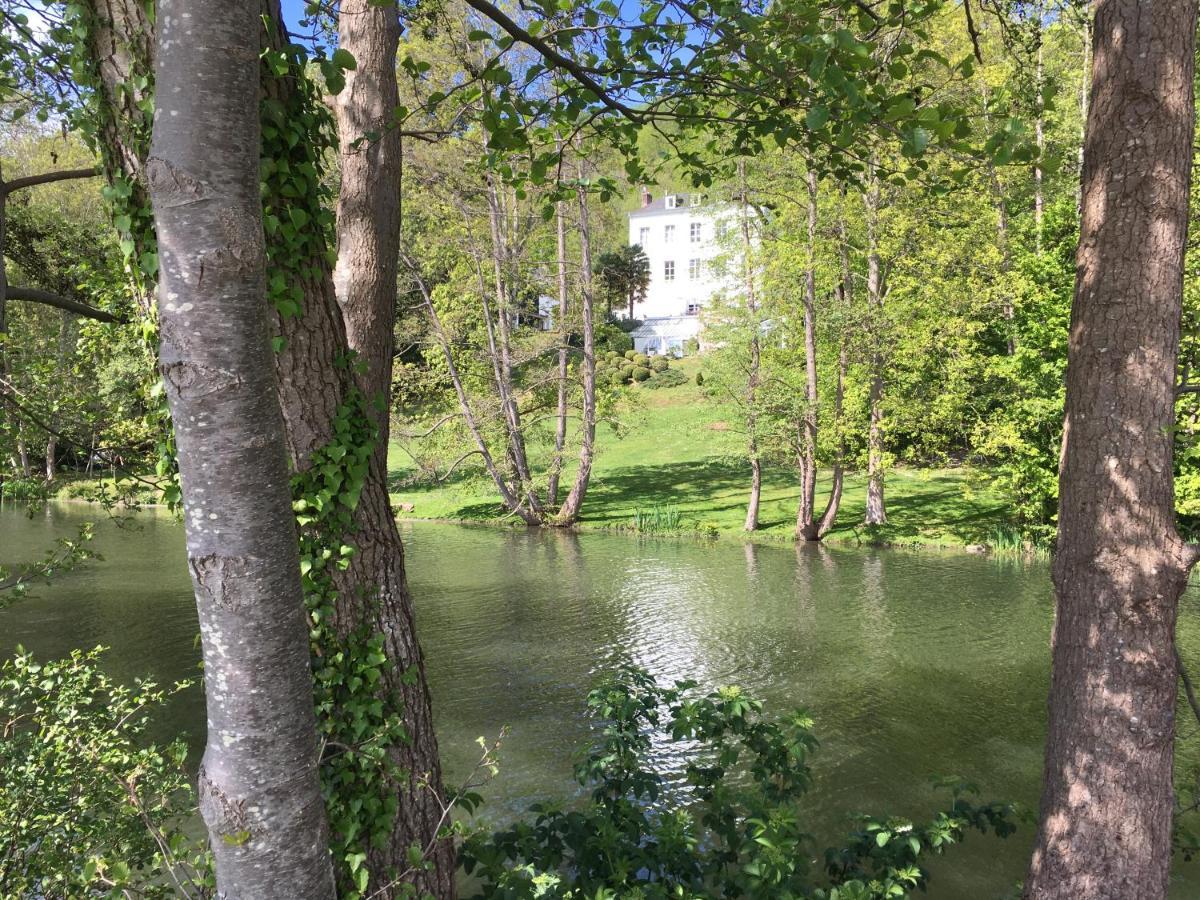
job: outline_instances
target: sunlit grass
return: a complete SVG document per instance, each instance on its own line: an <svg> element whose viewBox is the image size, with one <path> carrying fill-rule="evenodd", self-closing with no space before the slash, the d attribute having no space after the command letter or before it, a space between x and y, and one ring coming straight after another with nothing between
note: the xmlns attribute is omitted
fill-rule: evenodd
<svg viewBox="0 0 1200 900"><path fill-rule="evenodd" d="M742 534L749 486L749 470L741 452L744 442L735 413L710 400L693 381L701 360L686 360L676 365L690 377L687 385L639 394L642 408L626 418L627 429L620 435L605 425L598 430L598 452L580 523L585 528L630 529L634 511L673 510L679 521L671 530ZM865 510L865 473L848 474L839 521L829 538L833 541L957 546L985 542L1005 521L1002 501L970 478L966 468L922 469L900 467L890 471L887 484L888 525L867 530L861 524ZM394 501L414 504L409 517L493 521L505 517L493 485L483 472L469 470L441 485L405 483L415 474L405 456L395 449L390 462L394 489ZM776 465L765 470L760 512L759 538L789 540L793 534L800 489L795 469ZM818 480L818 510L822 509L829 486L829 473L823 471ZM562 480L567 484L573 473L569 467Z"/></svg>

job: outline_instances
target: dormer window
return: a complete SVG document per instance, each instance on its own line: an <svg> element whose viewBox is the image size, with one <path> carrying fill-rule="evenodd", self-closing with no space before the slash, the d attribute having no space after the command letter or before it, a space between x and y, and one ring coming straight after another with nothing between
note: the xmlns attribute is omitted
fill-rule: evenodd
<svg viewBox="0 0 1200 900"><path fill-rule="evenodd" d="M702 196L699 193L690 195L689 201L691 207L699 207L702 202Z"/></svg>
<svg viewBox="0 0 1200 900"><path fill-rule="evenodd" d="M665 198L665 205L666 209L675 209L679 207L679 199L678 195L667 195Z"/></svg>

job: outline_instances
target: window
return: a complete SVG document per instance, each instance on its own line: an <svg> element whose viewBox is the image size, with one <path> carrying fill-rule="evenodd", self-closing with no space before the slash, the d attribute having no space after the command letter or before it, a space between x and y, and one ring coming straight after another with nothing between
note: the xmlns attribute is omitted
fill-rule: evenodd
<svg viewBox="0 0 1200 900"><path fill-rule="evenodd" d="M702 233L702 223L696 222L690 223L690 239L692 243L698 243L701 241Z"/></svg>
<svg viewBox="0 0 1200 900"><path fill-rule="evenodd" d="M673 242L676 226L672 224L664 225L664 241L668 243Z"/></svg>
<svg viewBox="0 0 1200 900"><path fill-rule="evenodd" d="M675 278L675 264L673 260L668 260L664 262L664 281L673 281Z"/></svg>
<svg viewBox="0 0 1200 900"><path fill-rule="evenodd" d="M689 280L697 280L700 278L702 267L702 261L697 258L689 259L688 272Z"/></svg>
<svg viewBox="0 0 1200 900"><path fill-rule="evenodd" d="M648 244L650 236L650 227L641 227L639 231L639 245L645 248Z"/></svg>
<svg viewBox="0 0 1200 900"><path fill-rule="evenodd" d="M665 207L668 209L676 209L679 205L678 201L679 199L677 195L667 195L665 198Z"/></svg>
<svg viewBox="0 0 1200 900"><path fill-rule="evenodd" d="M697 302L689 302L686 307L686 314L690 316L699 315L701 308L701 304Z"/></svg>
<svg viewBox="0 0 1200 900"><path fill-rule="evenodd" d="M689 199L691 207L699 207L702 203L703 198L701 194L696 193L691 195Z"/></svg>

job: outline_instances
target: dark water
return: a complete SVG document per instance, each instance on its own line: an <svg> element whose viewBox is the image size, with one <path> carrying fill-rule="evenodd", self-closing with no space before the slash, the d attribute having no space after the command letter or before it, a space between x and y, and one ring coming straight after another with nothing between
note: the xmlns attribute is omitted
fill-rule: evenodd
<svg viewBox="0 0 1200 900"><path fill-rule="evenodd" d="M812 831L832 842L855 811L926 817L944 797L930 783L934 776L957 775L980 784L984 797L1037 804L1052 610L1047 566L953 554L825 548L755 547L726 539L713 543L422 525L405 526L410 574L449 780L461 779L479 755L475 740L509 726L500 775L487 789L489 814L502 819L536 799L571 793L571 762L590 734L580 706L597 672L621 661L637 663L664 680L692 677L706 686L739 683L780 711L800 704L814 715L822 745L816 760L817 787L808 799ZM20 644L46 657L99 643L110 646L107 667L122 679L150 673L165 682L196 675L196 619L183 558L182 529L167 515L146 514L135 531L98 521L96 545L106 558L37 591L39 597L0 613L0 655ZM934 898L1004 897L1022 874L1033 828L1025 826L1008 841L971 837L935 867ZM54 539L101 515L91 508L59 506L28 520L20 511L0 511L0 561L10 565L39 557ZM164 731L203 729L202 698L194 691L174 703ZM1180 628L1185 655L1200 659L1199 597L1193 589L1186 599ZM1200 863L1179 865L1173 897L1200 897ZM1196 760L1197 730L1186 710L1180 717L1187 761Z"/></svg>

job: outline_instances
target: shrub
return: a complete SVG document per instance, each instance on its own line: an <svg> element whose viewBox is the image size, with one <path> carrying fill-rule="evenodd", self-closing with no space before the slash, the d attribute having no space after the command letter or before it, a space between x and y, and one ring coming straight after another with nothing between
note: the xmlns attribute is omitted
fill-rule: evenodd
<svg viewBox="0 0 1200 900"><path fill-rule="evenodd" d="M612 324L603 324L596 327L595 346L598 351L613 352L619 355L633 348L632 338L620 328Z"/></svg>
<svg viewBox="0 0 1200 900"><path fill-rule="evenodd" d="M589 714L604 722L599 744L575 769L576 780L591 793L586 805L565 810L542 803L531 808L529 820L490 834L478 833L468 838L459 857L467 874L477 878L483 898L583 897L594 898L691 898L769 900L787 897L832 900L894 900L926 887L929 876L923 864L972 830L1006 836L1014 831L1012 807L1000 804L974 805L961 786L953 788L951 805L923 826L899 818L860 818L856 830L822 855L799 818L799 802L813 781L808 761L817 746L810 717L800 710L776 721L762 716L763 704L734 686L699 695L694 682L679 682L664 689L646 671L630 666L611 674L587 696ZM682 761L682 785L649 768L652 758Z"/></svg>
<svg viewBox="0 0 1200 900"><path fill-rule="evenodd" d="M657 389L675 387L687 383L688 379L685 375L677 370L673 370L657 371L643 386L648 389Z"/></svg>
<svg viewBox="0 0 1200 900"><path fill-rule="evenodd" d="M648 355L642 354L637 354L632 361L638 366L649 368L650 359Z"/></svg>
<svg viewBox="0 0 1200 900"><path fill-rule="evenodd" d="M643 382L648 380L652 374L650 369L642 366L639 366L632 369L632 379L637 382Z"/></svg>
<svg viewBox="0 0 1200 900"><path fill-rule="evenodd" d="M639 354L633 349L630 349L624 352L624 358L631 361L635 360Z"/></svg>
<svg viewBox="0 0 1200 900"><path fill-rule="evenodd" d="M651 510L644 510L640 508L635 510L631 523L633 530L642 533L666 533L679 531L682 523L682 515L677 506L671 505L663 507L656 504Z"/></svg>
<svg viewBox="0 0 1200 900"><path fill-rule="evenodd" d="M649 367L656 372L662 372L668 370L670 366L669 358L660 355L651 359Z"/></svg>
<svg viewBox="0 0 1200 900"><path fill-rule="evenodd" d="M704 378L702 372L697 372L695 378L695 382L698 386L702 386L704 383Z"/></svg>
<svg viewBox="0 0 1200 900"><path fill-rule="evenodd" d="M211 897L207 854L188 837L195 808L195 797L185 764L186 744L181 738L162 748L144 740L151 715L186 684L165 690L145 680L128 687L115 684L99 667L100 650L75 651L65 659L40 664L21 651L0 666L0 721L9 723L0 764L0 897L175 897L169 882L189 885L188 895Z"/></svg>

